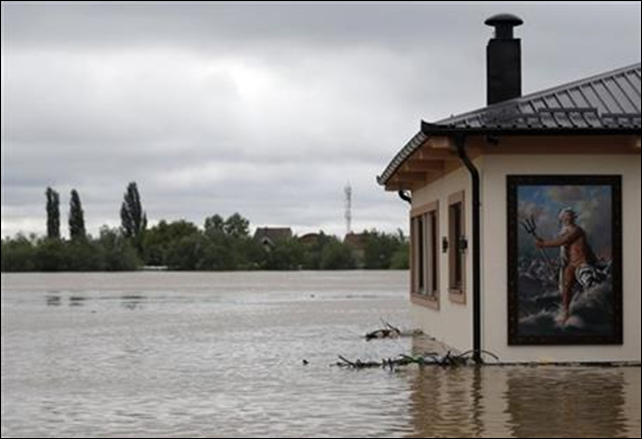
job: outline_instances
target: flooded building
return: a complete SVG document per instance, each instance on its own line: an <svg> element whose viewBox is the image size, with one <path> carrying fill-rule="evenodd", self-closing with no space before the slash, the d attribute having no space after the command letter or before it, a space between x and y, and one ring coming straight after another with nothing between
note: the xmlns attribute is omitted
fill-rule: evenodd
<svg viewBox="0 0 642 439"><path fill-rule="evenodd" d="M262 244L264 248L269 249L273 248L276 243L280 241L286 241L293 238L293 233L291 228L286 228L264 227L262 228L257 228L254 235L254 239Z"/></svg>
<svg viewBox="0 0 642 439"><path fill-rule="evenodd" d="M297 238L299 242L300 243L306 247L311 247L318 246L322 238L322 234L320 233L307 233L307 234L300 236Z"/></svg>
<svg viewBox="0 0 642 439"><path fill-rule="evenodd" d="M399 151L378 179L378 183L410 203L412 316L417 326L458 351L473 351L478 361L489 351L505 362L640 362L640 142L641 124L640 109L641 67L639 63L528 95L522 95L521 42L513 33L523 20L503 13L485 21L496 30L487 47L487 107L432 123L422 121L420 131Z"/></svg>

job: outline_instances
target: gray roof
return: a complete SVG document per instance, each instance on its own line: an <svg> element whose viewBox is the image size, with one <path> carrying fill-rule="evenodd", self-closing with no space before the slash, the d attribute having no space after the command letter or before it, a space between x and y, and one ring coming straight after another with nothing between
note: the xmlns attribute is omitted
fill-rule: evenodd
<svg viewBox="0 0 642 439"><path fill-rule="evenodd" d="M640 106L641 102L641 63L507 101L433 123L422 122L422 128L397 155L378 179L379 184L385 184L404 161L411 155L431 136L459 133L476 134L588 134L592 133L617 134L640 134L641 126Z"/></svg>
<svg viewBox="0 0 642 439"><path fill-rule="evenodd" d="M254 237L254 239L262 241L267 240L273 243L293 238L293 233L291 228L274 228L266 227L264 228L257 228Z"/></svg>

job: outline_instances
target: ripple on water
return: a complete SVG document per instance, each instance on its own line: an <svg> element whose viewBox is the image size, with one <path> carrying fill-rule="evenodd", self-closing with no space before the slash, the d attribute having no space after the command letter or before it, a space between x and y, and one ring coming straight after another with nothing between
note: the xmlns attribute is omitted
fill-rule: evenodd
<svg viewBox="0 0 642 439"><path fill-rule="evenodd" d="M162 274L160 278L149 274L128 276L125 280L107 275L21 278L2 277L2 436L23 437L149 436L158 437L443 437L640 436L640 369L497 368L448 370L411 368L393 373L380 370L358 372L331 367L338 355L375 361L407 352L431 350L431 342L406 339L366 343L361 336L380 325L381 318L403 327L409 327L405 273L259 274Z"/></svg>

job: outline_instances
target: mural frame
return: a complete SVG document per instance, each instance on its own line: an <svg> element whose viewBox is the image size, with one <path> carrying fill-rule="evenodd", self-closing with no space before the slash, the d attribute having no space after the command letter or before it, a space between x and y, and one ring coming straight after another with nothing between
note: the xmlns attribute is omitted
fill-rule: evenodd
<svg viewBox="0 0 642 439"><path fill-rule="evenodd" d="M622 176L614 175L508 175L507 179L508 249L507 255L508 279L508 346L530 346L547 345L551 346L592 345L623 345L623 248L622 195ZM519 265L519 237L521 225L519 215L519 189L524 186L589 186L610 187L612 206L612 232L611 236L612 250L612 308L611 335L543 335L521 334L519 324L520 308Z"/></svg>

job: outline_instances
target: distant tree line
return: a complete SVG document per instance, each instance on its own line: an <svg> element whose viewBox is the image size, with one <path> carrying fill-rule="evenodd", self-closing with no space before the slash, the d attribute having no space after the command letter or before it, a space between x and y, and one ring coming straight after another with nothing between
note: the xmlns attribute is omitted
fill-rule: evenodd
<svg viewBox="0 0 642 439"><path fill-rule="evenodd" d="M305 242L295 237L276 241L269 246L251 237L249 220L236 213L227 218L217 215L206 218L202 227L184 220L170 222L163 220L152 227L148 226L137 185L133 182L127 187L120 210L121 226L117 228L102 227L97 238L86 233L84 213L80 197L76 190L71 190L68 219L69 239L62 238L60 231L60 196L52 187L46 189L47 233L45 237L20 235L2 240L2 272L59 271L129 271L149 267L162 267L172 270L224 271L247 270L346 270L358 268L367 269L408 269L409 244L402 232L388 234L372 230L362 235L362 244L359 250L335 237L321 233L311 242Z"/></svg>

